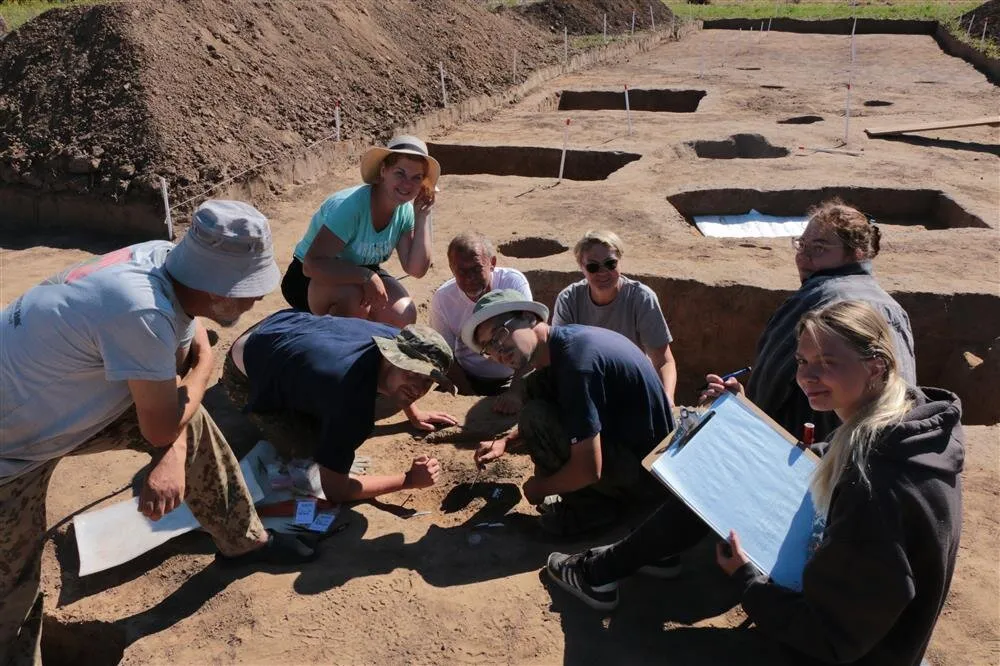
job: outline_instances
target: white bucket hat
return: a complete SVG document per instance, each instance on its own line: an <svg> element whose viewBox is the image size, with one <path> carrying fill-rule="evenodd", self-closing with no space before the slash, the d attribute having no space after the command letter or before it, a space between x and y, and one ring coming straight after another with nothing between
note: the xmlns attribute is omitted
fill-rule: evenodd
<svg viewBox="0 0 1000 666"><path fill-rule="evenodd" d="M374 184L378 178L382 163L386 156L392 153L422 157L427 165L427 171L424 180L432 191L435 187L441 171L440 165L436 159L430 156L425 142L412 135L399 135L391 139L386 147L376 146L366 151L361 160L360 167L362 178L365 183Z"/></svg>
<svg viewBox="0 0 1000 666"><path fill-rule="evenodd" d="M515 312L529 312L535 315L543 322L547 321L549 316L549 310L544 304L526 299L522 293L512 289L503 289L490 291L478 299L470 316L462 325L461 338L466 346L477 353L481 352L481 348L475 339L475 332L479 325L492 318L503 314Z"/></svg>
<svg viewBox="0 0 1000 666"><path fill-rule="evenodd" d="M192 223L187 233L165 259L165 269L177 281L192 289L230 298L261 297L273 291L280 283L281 273L274 259L272 240L267 218L253 206L239 201L209 200L200 205L192 217Z"/></svg>

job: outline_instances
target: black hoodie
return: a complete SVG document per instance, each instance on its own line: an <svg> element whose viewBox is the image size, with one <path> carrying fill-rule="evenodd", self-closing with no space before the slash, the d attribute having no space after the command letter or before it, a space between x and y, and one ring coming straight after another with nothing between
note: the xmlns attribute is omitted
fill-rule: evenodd
<svg viewBox="0 0 1000 666"><path fill-rule="evenodd" d="M822 541L805 568L802 593L766 581L750 564L733 574L745 587L742 606L761 631L795 649L797 665L810 662L894 666L915 666L921 662L948 591L954 569L961 528L961 480L964 452L960 402L954 394L940 389L924 388L914 391L915 404L898 425L886 429L871 452L868 461L870 488L861 483L856 472L844 474L834 490Z"/></svg>

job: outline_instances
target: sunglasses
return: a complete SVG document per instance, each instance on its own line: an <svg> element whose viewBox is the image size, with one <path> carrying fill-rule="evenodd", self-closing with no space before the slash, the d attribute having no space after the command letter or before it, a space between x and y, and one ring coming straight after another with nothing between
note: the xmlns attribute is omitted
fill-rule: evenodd
<svg viewBox="0 0 1000 666"><path fill-rule="evenodd" d="M815 242L811 243L802 241L801 237L797 237L792 239L791 243L796 253L802 254L807 257L814 258L822 255L829 251L842 246L823 242Z"/></svg>
<svg viewBox="0 0 1000 666"><path fill-rule="evenodd" d="M610 272L616 270L619 262L619 260L615 258L610 258L600 262L589 262L584 265L585 270L589 273L593 274L599 272L602 266Z"/></svg>

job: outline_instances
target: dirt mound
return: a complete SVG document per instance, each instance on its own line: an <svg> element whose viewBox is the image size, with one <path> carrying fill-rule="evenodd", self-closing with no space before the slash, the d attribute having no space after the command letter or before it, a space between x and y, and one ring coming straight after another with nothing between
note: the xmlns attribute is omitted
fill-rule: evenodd
<svg viewBox="0 0 1000 666"><path fill-rule="evenodd" d="M259 0L132 0L127 3L50 11L0 42L0 183L55 192L66 190L122 200L153 197L159 175L168 178L175 201L334 133L334 106L341 100L344 138L385 138L394 128L442 106L438 62L445 66L449 103L503 89L514 83L512 67L499 67L515 49L520 54L519 79L562 58L561 44L513 12L493 13L475 4L456 0L425 0L274 2Z"/></svg>
<svg viewBox="0 0 1000 666"><path fill-rule="evenodd" d="M968 34L974 39L982 39L984 26L986 27L986 38L995 44L1000 45L1000 0L991 0L962 15L959 19L959 23L963 30L967 30ZM970 20L972 24L970 29Z"/></svg>
<svg viewBox="0 0 1000 666"><path fill-rule="evenodd" d="M650 9L652 5L655 22L659 27L665 27L671 23L673 14L663 2L652 3L628 0L544 0L536 3L517 7L516 11L540 27L555 32L561 32L563 27L567 28L569 34L578 35L601 33L604 27L604 16L607 15L608 34L618 34L631 31L633 10L635 14L635 30L650 30Z"/></svg>

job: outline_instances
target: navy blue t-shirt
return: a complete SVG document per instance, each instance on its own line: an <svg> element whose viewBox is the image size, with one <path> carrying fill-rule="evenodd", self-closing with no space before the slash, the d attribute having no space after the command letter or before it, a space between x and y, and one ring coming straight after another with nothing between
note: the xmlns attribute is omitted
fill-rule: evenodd
<svg viewBox="0 0 1000 666"><path fill-rule="evenodd" d="M642 459L673 429L673 420L661 381L649 359L635 344L621 334L607 329L581 325L564 325L551 328L548 340L551 368L563 425L572 444L600 433L603 446L624 447Z"/></svg>
<svg viewBox="0 0 1000 666"><path fill-rule="evenodd" d="M315 455L316 462L338 473L348 474L353 463L355 451L370 435L374 425L379 363L382 357L372 336L394 338L399 331L391 326L359 319L314 315L303 311L285 310L269 316L254 329L244 346L244 364L251 388L248 409L256 412L291 411L312 417L319 426L319 439Z"/></svg>

